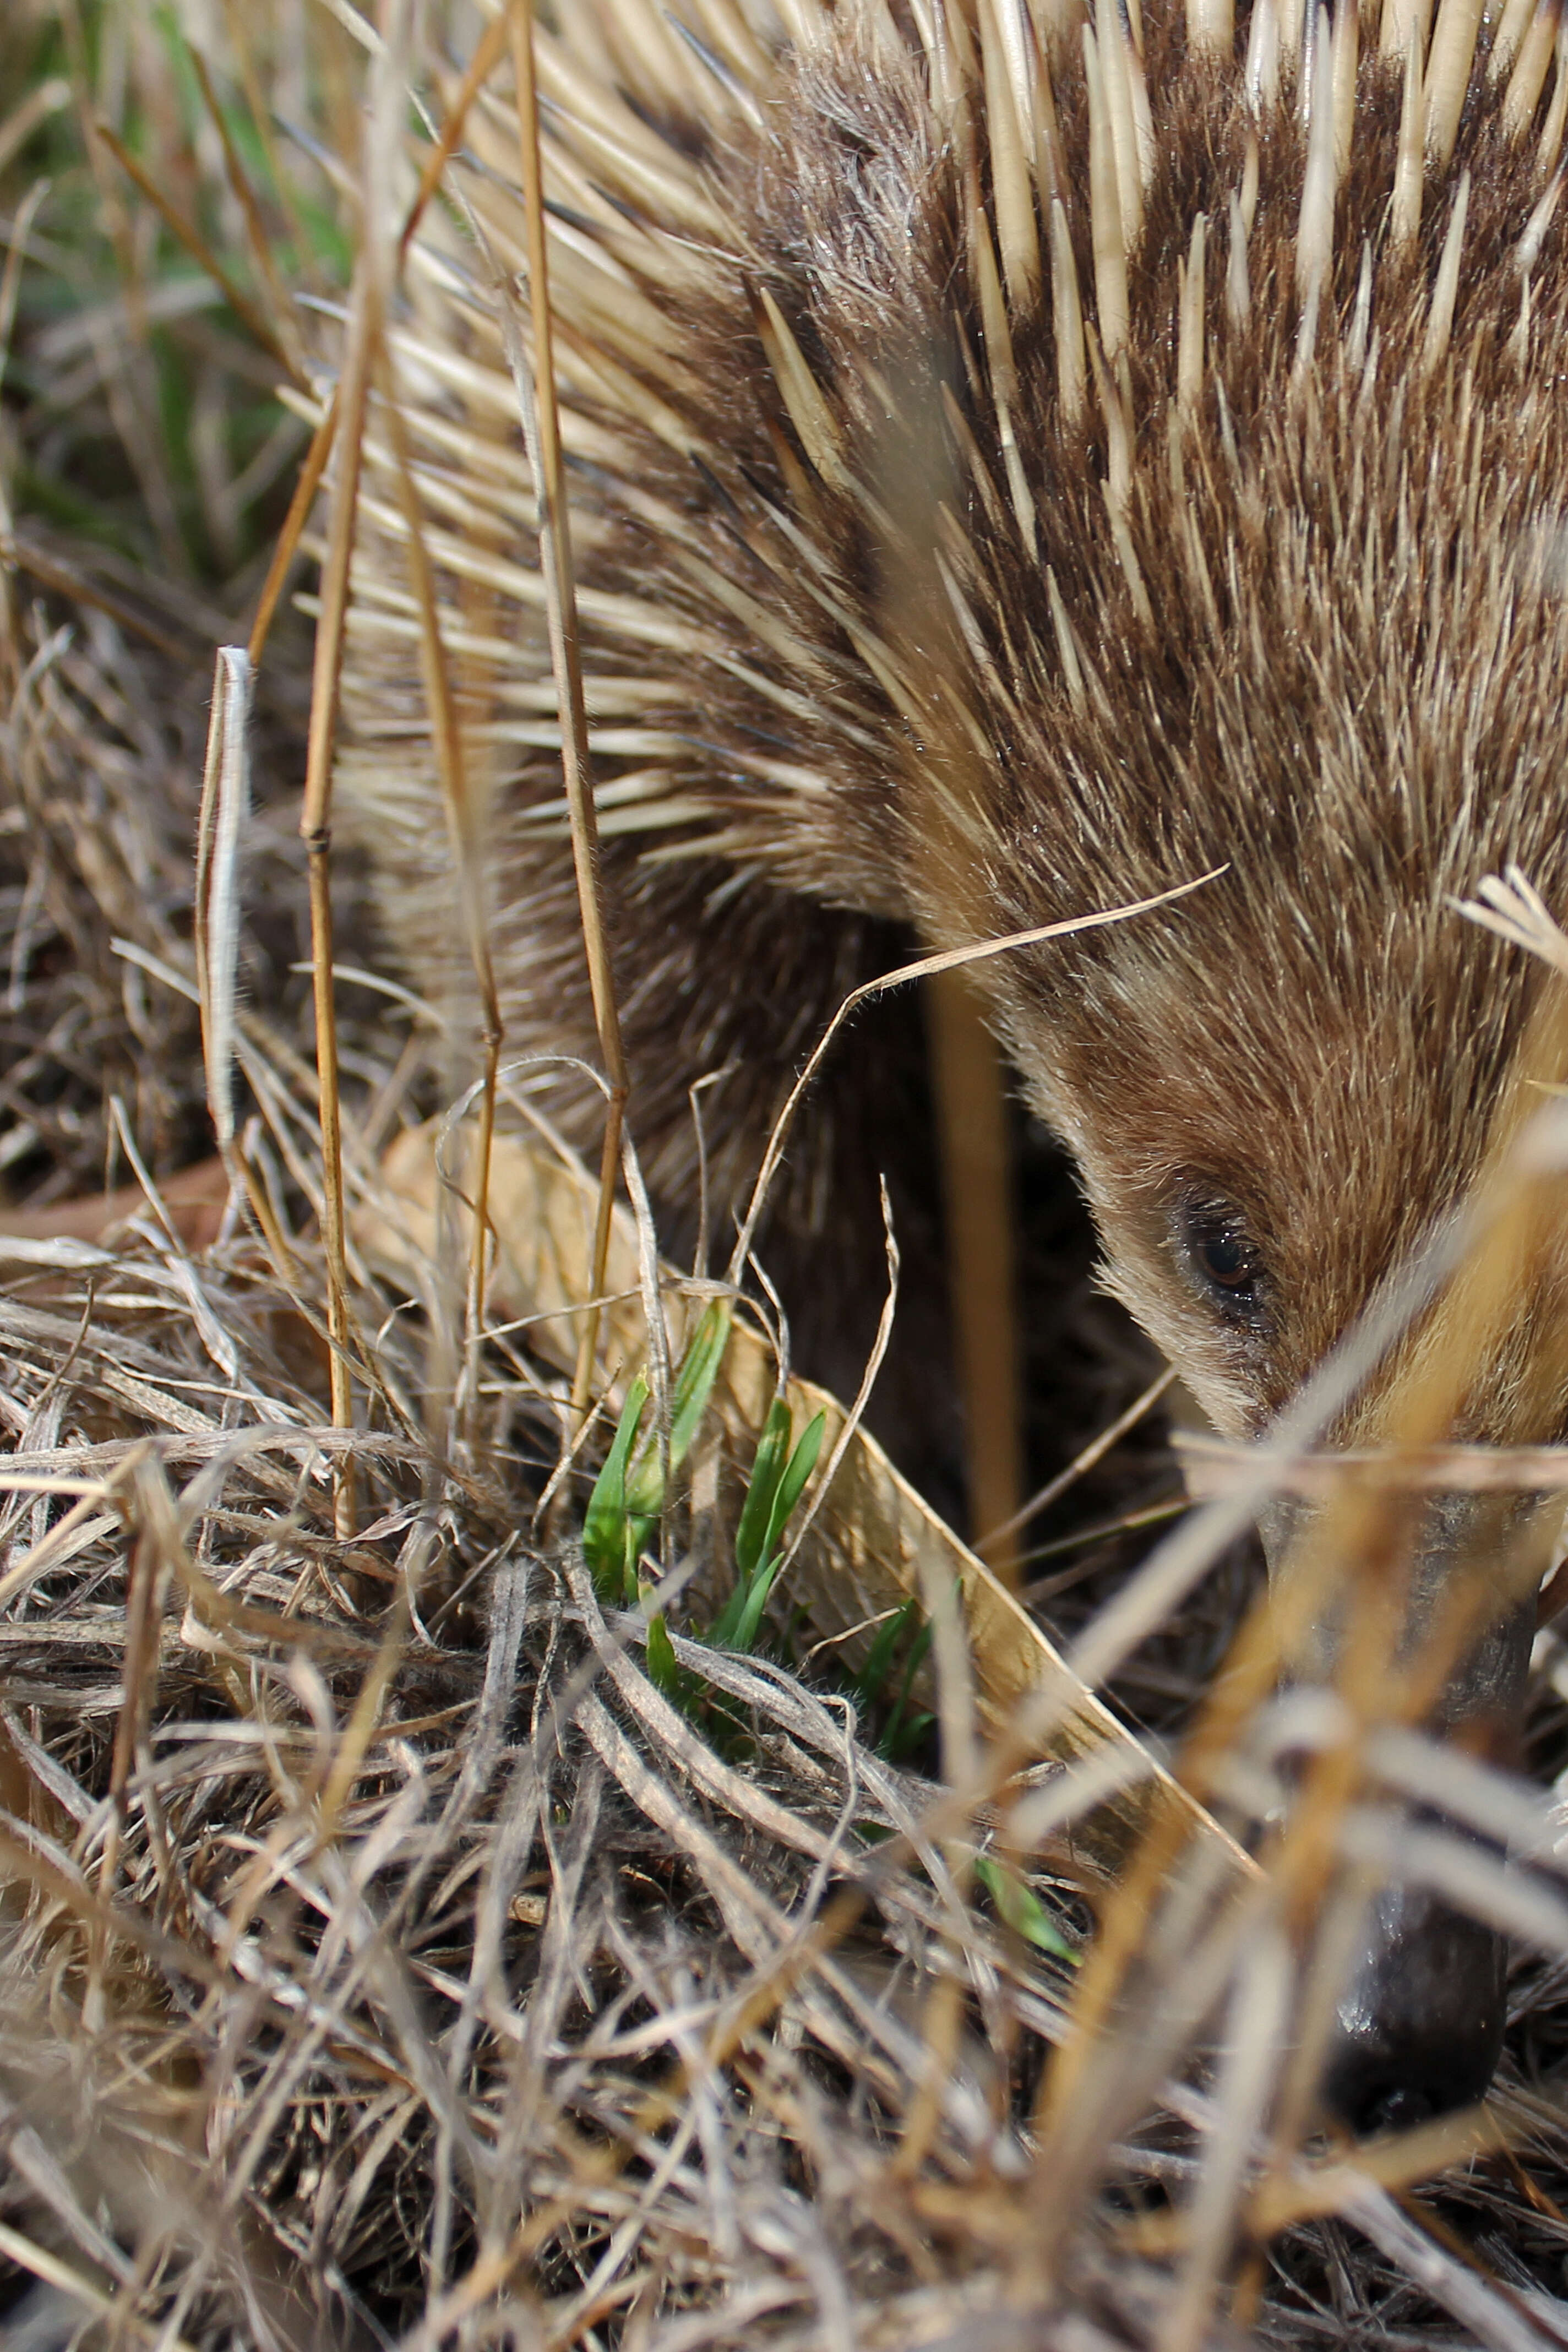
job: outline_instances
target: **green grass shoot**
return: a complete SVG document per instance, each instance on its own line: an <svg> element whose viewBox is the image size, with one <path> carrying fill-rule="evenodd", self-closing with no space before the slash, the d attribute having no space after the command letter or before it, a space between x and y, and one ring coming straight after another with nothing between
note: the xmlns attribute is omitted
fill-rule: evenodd
<svg viewBox="0 0 1568 2352"><path fill-rule="evenodd" d="M641 1375L631 1382L611 1448L589 1501L583 1536L584 1554L600 1597L613 1605L635 1606L639 1593L638 1563L668 1499L667 1485L682 1465L701 1423L730 1334L731 1309L716 1301L701 1316L681 1360L671 1398L668 1453L655 1430L637 1444L651 1391Z"/></svg>
<svg viewBox="0 0 1568 2352"><path fill-rule="evenodd" d="M935 1718L929 1711L912 1709L910 1703L914 1681L929 1653L933 1631L913 1594L885 1619L878 1630L865 1661L849 1689L862 1716L886 1712L876 1740L877 1751L889 1762L903 1762L925 1738ZM889 1706L888 1695L897 1675L897 1690ZM899 1664L900 1647L905 1649L901 1669Z"/></svg>
<svg viewBox="0 0 1568 2352"><path fill-rule="evenodd" d="M651 1390L640 1374L630 1384L609 1451L586 1507L583 1549L598 1594L608 1606L636 1606L642 1593L641 1561L705 1414L730 1335L731 1308L719 1301L706 1308L682 1357L671 1398L668 1444L644 1424ZM790 1409L782 1395L774 1399L760 1438L735 1536L735 1585L706 1636L716 1646L749 1652L756 1645L780 1559L786 1528L820 1455L826 1418L818 1412L795 1443ZM700 1712L712 1697L700 1678L679 1665L664 1613L650 1613L646 1658L651 1678L689 1712ZM894 1653L889 1645L882 1673Z"/></svg>
<svg viewBox="0 0 1568 2352"><path fill-rule="evenodd" d="M776 1570L784 1529L818 1458L825 1432L825 1415L817 1413L792 1450L793 1424L789 1408L784 1398L776 1396L764 1424L735 1539L735 1582L731 1596L708 1634L714 1645L749 1652L754 1647Z"/></svg>
<svg viewBox="0 0 1568 2352"><path fill-rule="evenodd" d="M973 1864L975 1876L990 1898L999 1917L1026 1942L1040 1950L1076 1966L1079 1957L1056 1926L1041 1902L1017 1873L991 1855L977 1854Z"/></svg>

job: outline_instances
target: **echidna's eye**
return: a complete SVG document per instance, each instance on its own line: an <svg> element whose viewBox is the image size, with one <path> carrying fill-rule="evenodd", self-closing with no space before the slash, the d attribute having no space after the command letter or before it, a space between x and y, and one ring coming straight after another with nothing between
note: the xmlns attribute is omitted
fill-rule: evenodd
<svg viewBox="0 0 1568 2352"><path fill-rule="evenodd" d="M1176 1254L1189 1280L1209 1304L1228 1321L1255 1331L1266 1328L1268 1318L1268 1283L1261 1253L1240 1212L1230 1202L1212 1195L1194 1193L1184 1196L1176 1204L1173 1221L1173 1239Z"/></svg>

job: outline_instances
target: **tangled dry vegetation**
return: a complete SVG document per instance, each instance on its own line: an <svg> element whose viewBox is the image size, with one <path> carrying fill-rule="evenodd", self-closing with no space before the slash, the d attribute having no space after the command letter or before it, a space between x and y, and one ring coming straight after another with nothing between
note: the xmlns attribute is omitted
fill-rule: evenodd
<svg viewBox="0 0 1568 2352"><path fill-rule="evenodd" d="M1520 1934L1508 2059L1489 2109L1351 2157L1300 2136L1288 2063L1327 1885L1285 1840L1261 1873L1037 1650L1010 1692L970 1567L975 1657L943 1609L957 1559L910 1499L879 1505L888 1553L951 1562L928 1583L941 1745L890 1764L819 1614L770 1655L674 1645L684 1683L649 1672L646 1615L601 1600L574 1537L605 1426L559 1476L571 1357L499 1282L482 1341L467 1327L464 1220L419 1226L383 1168L468 1082L427 1014L356 976L376 961L339 869L339 1050L350 1228L342 1332L355 1427L334 1427L304 861L296 843L305 642L283 614L252 714L256 807L229 881L244 913L219 1079L237 1105L229 1184L176 1174L209 1150L192 855L214 638L245 633L304 432L269 396L278 364L85 123L103 118L295 356L309 341L295 297L339 295L353 236L362 53L327 8L56 10L41 2L4 26L5 568L0 755L1 1155L13 1207L0 1248L0 2136L7 2343L478 2346L1032 2347L1482 2344L1510 2352L1568 2342L1568 2159L1560 2117L1568 2026L1568 1916L1546 1793L1468 1767L1444 1801L1514 1843L1471 1897ZM1168 1629L1169 1601L1247 1518L1232 1495L1074 1624L1075 1659L1173 1736L1196 1714L1186 1776L1248 1837L1279 1799L1268 1706L1204 1711L1203 1681L1247 1595L1222 1577ZM667 1531L674 1558L724 1516L727 1478L748 1466L743 1415L722 1425L721 1471ZM1544 1782L1563 1762L1563 1646L1542 1641L1533 1759ZM838 1496L797 1564L802 1591L867 1535ZM1395 1794L1434 1796L1406 1743L1358 1818ZM279 261L270 285L246 235L244 182ZM59 1205L109 1187L124 1197L73 1220ZM465 58L479 27L457 10L443 36ZM416 75L437 118L450 77Z"/></svg>

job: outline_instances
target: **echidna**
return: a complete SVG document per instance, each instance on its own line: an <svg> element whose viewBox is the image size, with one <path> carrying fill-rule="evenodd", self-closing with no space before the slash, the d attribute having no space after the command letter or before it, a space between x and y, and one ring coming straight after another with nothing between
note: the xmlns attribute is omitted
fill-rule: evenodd
<svg viewBox="0 0 1568 2352"><path fill-rule="evenodd" d="M1451 910L1488 874L1519 865L1555 908L1568 903L1568 214L1561 215L1568 48L1554 5L1318 0L571 0L539 40L556 317L593 737L637 1137L658 1196L692 1197L691 1082L734 1061L708 1106L711 1183L738 1191L800 1052L903 924L934 948L986 940L1212 878L1177 905L983 966L994 1019L1033 1105L1070 1148L1100 1226L1110 1280L1224 1432L1258 1431L1477 1176L1539 984L1531 960ZM488 887L510 1052L593 1053L526 467L502 330L524 244L510 92L472 109L459 186L474 235L417 243L394 342L471 769L489 777ZM373 852L391 936L432 990L460 953L392 462L373 436L356 567L342 782ZM1500 2036L1501 1948L1489 1930L1402 1896L1342 2014L1335 2096L1356 2123L1422 2114L1484 2089ZM1568 1417L1560 1279L1547 1266L1468 1385L1452 1432L1492 1443L1556 1438ZM1441 1720L1494 1755L1517 1730L1534 1608L1516 1591L1449 1683ZM1415 1582L1429 1597L1478 1533L1477 1507L1446 1496L1429 1513ZM881 1073L862 1068L864 1117L885 1117ZM1350 1440L1376 1426L1375 1393L1340 1426Z"/></svg>

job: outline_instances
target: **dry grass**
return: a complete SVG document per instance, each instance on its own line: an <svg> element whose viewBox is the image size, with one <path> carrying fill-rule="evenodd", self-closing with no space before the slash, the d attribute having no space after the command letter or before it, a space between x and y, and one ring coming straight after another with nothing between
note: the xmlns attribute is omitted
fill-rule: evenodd
<svg viewBox="0 0 1568 2352"><path fill-rule="evenodd" d="M1509 2055L1489 2110L1351 2157L1279 2122L1279 2082L1349 1866L1350 1838L1394 1792L1436 1793L1429 1751L1368 1750L1326 1826L1330 1864L1277 1834L1279 1723L1265 1703L1277 1646L1235 1538L1279 1463L1183 1526L1131 1583L1089 1578L1053 1596L1075 1657L1178 1741L1186 1781L1271 1857L1252 1877L1157 1806L1118 1891L1087 1868L1093 1774L1013 1773L1047 1743L1047 1705L989 1744L977 1736L962 1642L937 1643L945 1787L880 1760L830 1666L679 1650L725 1706L694 1723L645 1672L643 1614L602 1608L572 1539L585 1470L550 1539L539 1508L570 1419L567 1371L517 1330L479 1345L462 1220L421 1296L357 1259L352 1212L381 1203L380 1147L448 1096L448 1050L427 1019L354 982L335 991L348 1227L342 1304L329 1306L302 855L291 834L303 764L300 647L275 640L258 734L234 1027L237 1194L216 1228L160 1201L160 1179L208 1146L191 885L211 639L247 618L302 436L260 397L277 372L238 320L179 291L191 268L149 204L86 152L80 117L107 110L154 183L268 311L274 299L176 38L142 14L38 8L7 22L0 126L42 72L69 83L5 164L5 212L30 250L11 356L0 887L5 1078L0 1157L22 1212L131 1180L140 1205L96 1242L13 1234L0 1257L0 1983L1 2250L16 2344L398 2345L961 2347L967 2352L1481 2343L1512 2351L1567 2341L1568 1907L1544 1793L1472 1766L1448 1796L1515 1840L1472 1899L1520 1930ZM349 153L361 63L330 16L275 1L201 26L226 93L252 79L298 126ZM264 198L294 284L329 291L356 207L297 151ZM1532 1759L1543 1781L1563 1766L1568 1652L1543 1639ZM1091 1526L1146 1501L1147 1458L1125 1458L1079 1511ZM356 1428L334 1429L326 1335L336 1323ZM338 870L339 962L369 960ZM108 186L120 213L106 245L86 223ZM263 184L275 135L264 116L249 131ZM1005 1896L1016 1847L1037 1910ZM1234 1637L1232 1682L1204 1696Z"/></svg>

